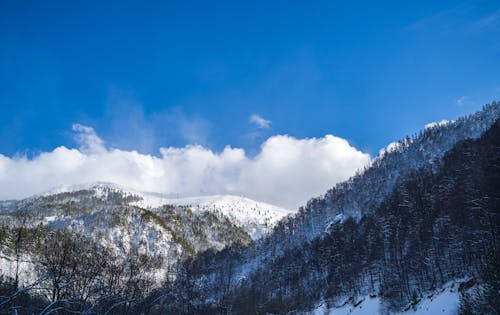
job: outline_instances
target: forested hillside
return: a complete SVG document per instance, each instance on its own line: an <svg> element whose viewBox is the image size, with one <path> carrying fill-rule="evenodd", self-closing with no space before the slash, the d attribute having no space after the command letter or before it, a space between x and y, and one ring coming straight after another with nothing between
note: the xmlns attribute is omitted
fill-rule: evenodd
<svg viewBox="0 0 500 315"><path fill-rule="evenodd" d="M259 254L255 249L241 251L236 249L217 254L207 253L188 262L186 274L197 280L190 281L180 279L166 292L183 292L191 297L188 312L231 312L245 314L270 312L275 313L312 309L317 301L326 301L330 307L341 306L346 300L356 303L358 297L370 295L382 297L384 312L402 311L416 304L429 292L454 279L471 277L478 285L475 292L464 292L463 310L471 308L473 313L495 314L498 309L498 240L500 205L500 125L498 121L478 140L465 140L458 143L446 154L441 162L435 161L408 173L378 207L358 217L340 215L328 227L325 233L311 241L304 239L301 243L289 244L287 237L293 238L294 228L280 232L287 247L267 248L255 259L246 253ZM175 311L187 310L174 299L165 299L164 310Z"/></svg>

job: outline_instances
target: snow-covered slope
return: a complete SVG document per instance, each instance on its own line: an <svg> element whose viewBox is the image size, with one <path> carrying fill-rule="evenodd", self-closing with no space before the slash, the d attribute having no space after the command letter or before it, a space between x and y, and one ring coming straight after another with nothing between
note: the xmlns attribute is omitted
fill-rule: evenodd
<svg viewBox="0 0 500 315"><path fill-rule="evenodd" d="M324 302L320 303L314 311L304 314L317 315L372 315L381 314L404 315L434 315L438 314L447 315L457 315L460 301L459 284L459 280L456 281L452 281L444 285L441 289L434 292L427 293L425 297L415 302L414 305L409 305L405 311L393 313L385 312L379 297L374 297L366 296L353 301L346 301L344 305L337 307L330 307Z"/></svg>
<svg viewBox="0 0 500 315"><path fill-rule="evenodd" d="M35 228L40 225L72 232L95 240L110 249L120 257L124 257L133 248L148 255L168 257L175 260L183 253L194 254L210 249L219 250L234 243L246 245L252 240L256 240L269 233L279 220L292 212L285 209L239 196L224 195L177 198L157 193L141 192L110 183L98 182L94 183L58 187L52 190L26 199L0 202L0 224L12 227L20 225Z"/></svg>
<svg viewBox="0 0 500 315"><path fill-rule="evenodd" d="M58 187L50 191L21 200L0 201L0 232L14 233L17 227L30 228L34 234L44 229L65 231L77 238L84 238L96 243L110 251L119 260L125 261L133 254L145 255L161 261L159 269L154 271L156 282L161 283L167 269L183 258L211 249L217 251L236 243L245 246L269 233L279 220L291 212L288 210L242 197L225 195L177 198L156 193L141 192L110 183L98 182L94 183ZM0 242L0 276L12 277L12 271L18 267L11 249ZM28 283L37 278L29 250L21 258L21 283Z"/></svg>
<svg viewBox="0 0 500 315"><path fill-rule="evenodd" d="M325 232L330 225L335 222L335 217L340 214L359 219L366 214L372 213L402 180L421 167L437 167L446 152L458 143L467 139L477 139L500 118L500 103L494 102L484 106L482 110L469 116L461 117L455 121L443 122L432 124L418 134L411 137L407 137L389 145L386 149L381 151L379 156L373 159L370 166L348 180L338 184L323 195L308 201L307 205L300 210L298 214L289 220L281 221L285 225L292 226L294 230L291 234L298 240L305 238L311 240ZM277 239L284 239L282 235L277 235Z"/></svg>
<svg viewBox="0 0 500 315"><path fill-rule="evenodd" d="M159 197L151 198L151 195L143 195L143 199L133 203L146 208L156 207L166 204L177 205L190 207L193 211L202 212L208 211L225 215L235 224L244 228L254 240L258 239L269 232L280 219L293 212L289 210L262 202L258 202L244 197L231 195L218 195L183 198L163 198Z"/></svg>
<svg viewBox="0 0 500 315"><path fill-rule="evenodd" d="M81 191L92 191L95 197L103 199L107 199L111 193L120 194L125 197L131 197L127 204L136 206L154 211L164 205L183 206L190 208L194 213L210 212L223 215L230 219L234 224L241 227L255 240L270 232L276 223L284 217L292 213L290 210L262 202L255 201L241 196L227 195L216 195L189 197L180 198L158 193L150 192L143 192L127 188L113 183L100 182L86 184L61 186L40 195L41 196L48 196L70 192Z"/></svg>

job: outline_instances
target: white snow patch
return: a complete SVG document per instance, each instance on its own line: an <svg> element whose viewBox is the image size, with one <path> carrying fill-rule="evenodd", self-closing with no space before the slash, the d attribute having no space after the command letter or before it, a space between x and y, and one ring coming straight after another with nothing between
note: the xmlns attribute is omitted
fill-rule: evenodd
<svg viewBox="0 0 500 315"><path fill-rule="evenodd" d="M424 298L414 307L410 307L407 311L391 313L393 315L434 315L438 314L447 315L455 315L458 311L460 299L460 295L458 291L460 280L456 280L448 283L441 289L432 294L426 294ZM367 315L382 314L381 301L379 297L372 298L367 296L356 302L356 307L351 303L338 307L329 308L325 302L321 302L314 310L304 314L317 315Z"/></svg>
<svg viewBox="0 0 500 315"><path fill-rule="evenodd" d="M47 224L51 222L56 221L58 219L57 216L47 216L44 218L45 224Z"/></svg>
<svg viewBox="0 0 500 315"><path fill-rule="evenodd" d="M317 315L322 315L326 314L331 315L368 315L379 314L379 308L380 302L378 298L374 298L366 297L361 303L355 307L352 305L347 305L339 308L331 309L327 309L327 308L324 302L318 309L314 310L312 314Z"/></svg>
<svg viewBox="0 0 500 315"><path fill-rule="evenodd" d="M426 124L424 128L426 129L430 129L441 126L444 126L453 122L453 120L440 120L442 121L434 122L433 122Z"/></svg>
<svg viewBox="0 0 500 315"><path fill-rule="evenodd" d="M21 259L20 259L18 268L19 282L19 286L24 286L32 283L36 281L38 277L38 275L35 270L35 264L32 259L31 255L22 255ZM0 249L0 275L9 278L14 279L17 265L17 263L13 257L9 257L1 253L1 247Z"/></svg>

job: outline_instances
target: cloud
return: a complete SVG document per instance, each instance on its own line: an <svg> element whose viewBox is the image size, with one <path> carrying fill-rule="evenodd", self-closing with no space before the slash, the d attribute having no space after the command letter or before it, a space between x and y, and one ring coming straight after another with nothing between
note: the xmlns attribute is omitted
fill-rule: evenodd
<svg viewBox="0 0 500 315"><path fill-rule="evenodd" d="M495 26L499 23L500 19L500 9L497 10L486 15L477 20L473 25L474 28L480 31L485 30L489 28L491 28Z"/></svg>
<svg viewBox="0 0 500 315"><path fill-rule="evenodd" d="M153 154L158 152L158 148L166 143L185 144L189 143L207 145L212 127L210 122L201 117L190 115L184 112L182 107L169 107L159 111L151 112L144 107L141 100L132 92L114 86L109 89L105 110L100 119L86 122L90 124L99 126L102 133L106 135L106 142L109 146L129 150L136 150L140 152Z"/></svg>
<svg viewBox="0 0 500 315"><path fill-rule="evenodd" d="M462 96L455 100L456 105L461 106L468 104L472 103L471 102L469 98L470 97L464 96Z"/></svg>
<svg viewBox="0 0 500 315"><path fill-rule="evenodd" d="M256 114L252 114L249 118L249 121L254 124L259 128L265 129L270 128L271 122L270 120L267 120L260 116Z"/></svg>
<svg viewBox="0 0 500 315"><path fill-rule="evenodd" d="M124 186L143 191L152 191L183 196L190 196L204 194L236 194L294 209L303 204L310 198L321 194L338 182L345 180L370 161L370 156L354 148L344 139L329 134L321 138L299 139L286 135L273 136L264 141L257 155L249 157L243 149L228 146L221 152L215 152L200 145L160 148L160 156L143 154L133 150L123 150L106 147L103 141L91 127L75 124L73 127L79 147L70 149L63 146L57 148L50 152L44 152L33 158L0 156L0 199L22 198L60 186L101 181L113 182Z"/></svg>
<svg viewBox="0 0 500 315"><path fill-rule="evenodd" d="M80 124L73 124L71 129L77 133L75 138L82 152L91 153L101 153L105 151L104 142L101 138L99 138L92 127L85 126Z"/></svg>
<svg viewBox="0 0 500 315"><path fill-rule="evenodd" d="M463 26L466 22L470 13L472 7L465 3L461 3L457 5L434 13L429 15L424 16L416 21L410 24L403 28L404 32L410 31L409 32L432 29L439 32L448 32L456 30L458 26Z"/></svg>
<svg viewBox="0 0 500 315"><path fill-rule="evenodd" d="M469 2L462 2L457 5L423 17L407 26L403 28L403 31L409 31L411 32L425 30L431 30L436 33L446 34L455 33L462 35L469 34L475 34L491 30L495 30L500 20L500 9L496 9L485 14L477 12L482 11L482 7Z"/></svg>

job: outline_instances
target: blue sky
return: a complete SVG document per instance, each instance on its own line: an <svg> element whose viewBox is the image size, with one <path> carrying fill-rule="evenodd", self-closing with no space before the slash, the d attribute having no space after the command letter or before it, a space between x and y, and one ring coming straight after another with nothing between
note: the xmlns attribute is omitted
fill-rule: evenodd
<svg viewBox="0 0 500 315"><path fill-rule="evenodd" d="M479 109L484 103L500 98L500 3L496 1L313 1L188 1L151 3L122 1L83 1L78 4L66 1L0 1L0 153L6 156L24 155L33 156L62 146L77 147L72 129L74 123L92 127L108 146L158 155L159 148L197 143L219 152L227 145L244 149L250 154L258 153L260 144L272 135L285 134L301 139L332 134L346 139L359 150L373 155L390 142L417 131L427 123L443 119L452 119ZM249 118L255 114L269 123L260 126Z"/></svg>

